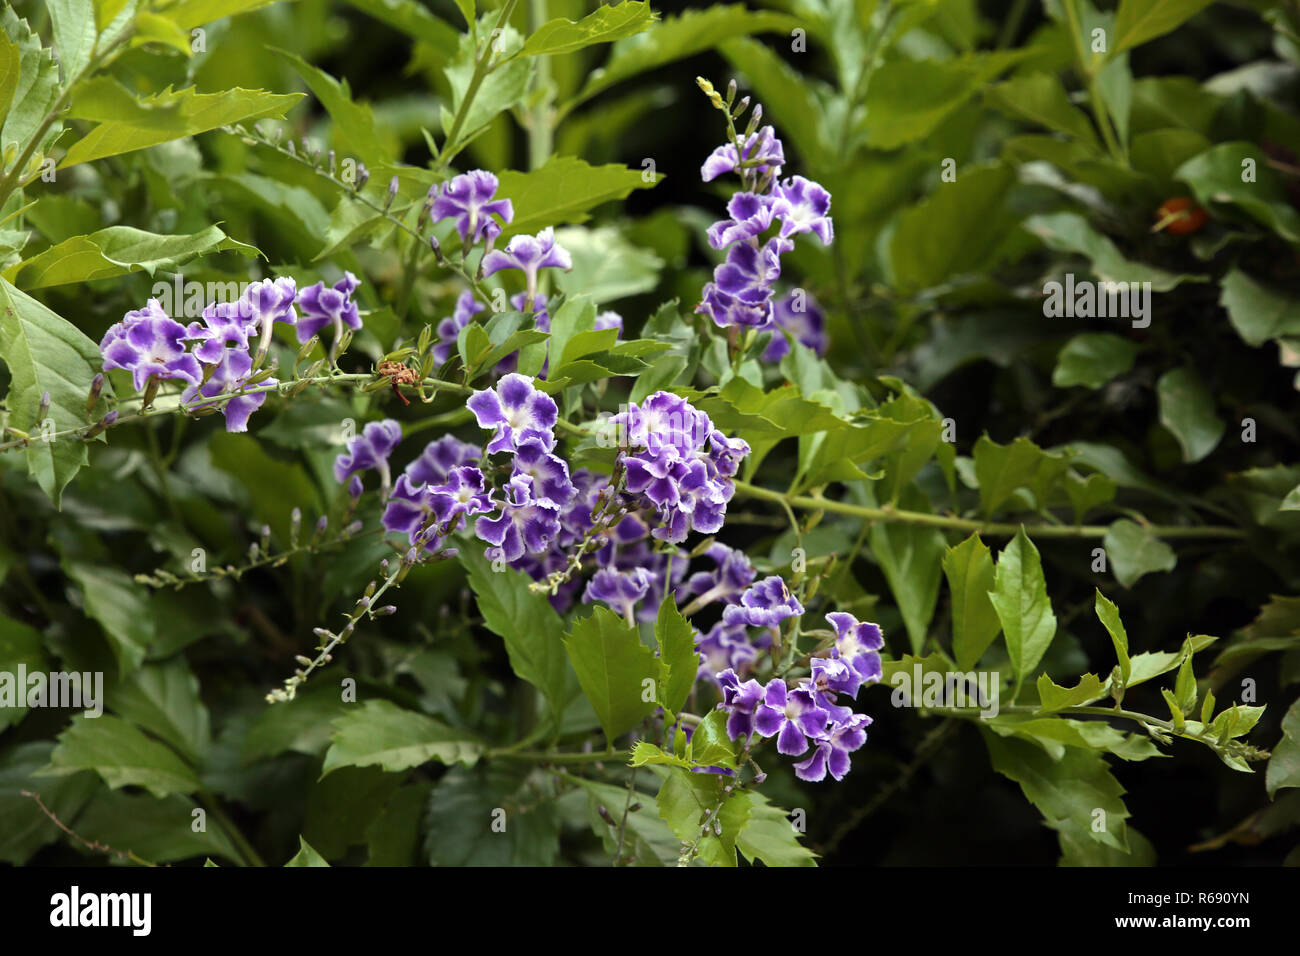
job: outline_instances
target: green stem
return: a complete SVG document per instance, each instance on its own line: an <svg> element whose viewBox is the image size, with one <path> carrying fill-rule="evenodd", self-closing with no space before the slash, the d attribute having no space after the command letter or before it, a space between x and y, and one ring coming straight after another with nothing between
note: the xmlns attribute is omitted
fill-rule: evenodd
<svg viewBox="0 0 1300 956"><path fill-rule="evenodd" d="M1023 528L1033 538L1103 538L1110 529L1104 525L1058 525L991 522L904 510L890 505L870 507L819 497L784 494L757 486L741 480L735 480L735 488L738 493L800 509L821 510L878 521L912 524L998 536L1014 536ZM1210 538L1243 539L1248 535L1242 529L1219 526L1170 526L1148 525L1145 529L1160 538Z"/></svg>
<svg viewBox="0 0 1300 956"><path fill-rule="evenodd" d="M499 15L494 28L474 62L474 70L461 102L457 109L436 163L437 170L444 171L458 150L453 150L468 114L469 108L483 81L491 70L490 64L493 57L493 48L497 32L507 23L516 5L517 0L507 0Z"/></svg>
<svg viewBox="0 0 1300 956"><path fill-rule="evenodd" d="M553 149L554 114L551 85L551 60L549 56L534 57L534 94L536 101L529 118L528 133L530 169L536 170L546 163ZM531 28L535 31L547 20L547 0L529 0Z"/></svg>

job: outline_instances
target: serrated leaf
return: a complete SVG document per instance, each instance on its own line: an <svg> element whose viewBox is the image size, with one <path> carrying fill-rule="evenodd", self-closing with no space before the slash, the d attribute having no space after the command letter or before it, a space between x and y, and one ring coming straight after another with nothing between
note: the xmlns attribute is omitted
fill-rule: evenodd
<svg viewBox="0 0 1300 956"><path fill-rule="evenodd" d="M674 594L669 590L663 598L656 618L655 631L663 673L659 682L659 703L672 713L678 713L685 703L696 680L700 658L695 649L695 630L678 610Z"/></svg>
<svg viewBox="0 0 1300 956"><path fill-rule="evenodd" d="M564 18L553 19L542 24L528 38L522 50L523 56L555 55L574 52L592 45L610 42L639 33L647 28L656 18L656 14L644 0L623 0L623 2L601 6L577 22Z"/></svg>
<svg viewBox="0 0 1300 956"><path fill-rule="evenodd" d="M1127 519L1120 519L1109 526L1103 541L1103 546L1116 580L1123 586L1128 588L1147 573L1172 570L1176 564L1176 557L1172 549L1157 537L1147 528Z"/></svg>
<svg viewBox="0 0 1300 956"><path fill-rule="evenodd" d="M1266 785L1269 796L1273 798L1279 789L1300 787L1300 699L1291 705L1281 723L1282 738L1272 749L1266 772Z"/></svg>
<svg viewBox="0 0 1300 956"><path fill-rule="evenodd" d="M164 744L148 737L138 728L124 720L106 714L97 718L75 717L58 738L58 743L51 755L50 773L65 774L85 770L95 771L113 790L125 786L142 786L160 799L174 793L189 794L201 788L196 772Z"/></svg>
<svg viewBox="0 0 1300 956"><path fill-rule="evenodd" d="M12 426L28 429L35 420L44 393L51 395L47 420L53 423L56 431L90 424L84 408L91 383L103 362L98 347L77 328L0 277L0 357L9 369L11 381L6 401ZM28 472L58 508L63 490L88 459L86 444L68 436L48 441L39 439L39 433L26 449Z"/></svg>
<svg viewBox="0 0 1300 956"><path fill-rule="evenodd" d="M322 777L344 767L380 766L385 772L396 773L433 761L449 765L457 763L472 766L482 753L482 744L467 733L420 713L404 709L386 700L371 700L358 707L352 707L342 716L335 719L331 745L325 756Z"/></svg>
<svg viewBox="0 0 1300 956"><path fill-rule="evenodd" d="M604 202L625 198L632 190L651 188L658 182L658 174L647 181L642 172L617 164L593 166L578 158L556 156L532 172L505 171L500 174L498 195L512 200L515 215L513 221L505 226L499 245L513 235L535 233L547 226L587 221L590 210Z"/></svg>
<svg viewBox="0 0 1300 956"><path fill-rule="evenodd" d="M1040 510L1044 508L1050 491L1066 472L1069 459L1064 455L1046 452L1026 437L1019 437L1007 445L1000 445L983 435L976 442L973 453L975 472L978 481L982 509L985 515L991 515L1020 488L1028 488L1033 492L1036 505Z"/></svg>
<svg viewBox="0 0 1300 956"><path fill-rule="evenodd" d="M996 638L1002 626L988 595L994 588L994 566L989 551L976 532L966 540L945 552L942 565L952 595L952 643L953 651L959 670L968 670L976 663Z"/></svg>
<svg viewBox="0 0 1300 956"><path fill-rule="evenodd" d="M995 585L990 597L1003 629L1010 659L1016 676L1016 687L1033 672L1056 634L1057 621L1048 596L1039 553L1022 528L999 555L995 571Z"/></svg>
<svg viewBox="0 0 1300 956"><path fill-rule="evenodd" d="M1125 687L1128 687L1132 668L1127 634L1121 619L1117 606L1096 589L1094 605L1096 615L1106 629L1111 638L1113 644Z"/></svg>
<svg viewBox="0 0 1300 956"><path fill-rule="evenodd" d="M1041 674L1037 682L1040 704L1037 714L1052 714L1070 707L1084 705L1099 699L1105 695L1104 685L1095 674L1088 673L1081 676L1075 687L1062 687L1054 683L1047 674Z"/></svg>
<svg viewBox="0 0 1300 956"><path fill-rule="evenodd" d="M656 709L656 694L645 694L645 681L658 682L660 669L649 648L640 641L637 631L605 607L596 606L590 615L575 622L563 644L582 688L610 742L633 727Z"/></svg>

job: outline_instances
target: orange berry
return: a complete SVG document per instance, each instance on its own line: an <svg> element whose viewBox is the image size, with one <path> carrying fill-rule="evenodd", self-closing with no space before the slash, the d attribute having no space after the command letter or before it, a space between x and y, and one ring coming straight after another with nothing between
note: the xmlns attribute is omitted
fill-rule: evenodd
<svg viewBox="0 0 1300 956"><path fill-rule="evenodd" d="M1188 235L1198 231L1208 222L1208 214L1189 197L1175 197L1164 202L1156 211L1157 226L1154 231L1162 229L1174 235Z"/></svg>

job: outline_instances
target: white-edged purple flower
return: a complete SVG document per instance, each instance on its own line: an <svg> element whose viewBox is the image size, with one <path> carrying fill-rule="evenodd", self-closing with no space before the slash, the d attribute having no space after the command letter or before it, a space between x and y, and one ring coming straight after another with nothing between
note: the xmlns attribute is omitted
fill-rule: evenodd
<svg viewBox="0 0 1300 956"><path fill-rule="evenodd" d="M756 680L751 679L741 682L735 672L729 669L716 674L717 681L722 690L723 700L720 706L728 712L726 727L727 733L732 740L751 737L755 732L755 715L757 710L763 703L764 689Z"/></svg>
<svg viewBox="0 0 1300 956"><path fill-rule="evenodd" d="M755 168L757 177L769 174L774 180L779 174L785 160L782 142L776 138L774 129L771 125L763 127L745 139L740 155L732 142L714 149L701 168L702 181L709 182L721 175L738 169L742 161L754 161L758 164Z"/></svg>
<svg viewBox="0 0 1300 956"><path fill-rule="evenodd" d="M720 477L731 478L738 472L740 464L750 453L751 449L747 442L740 438L730 439L717 429L710 432L708 449L706 460Z"/></svg>
<svg viewBox="0 0 1300 956"><path fill-rule="evenodd" d="M458 297L452 315L441 320L436 327L438 342L433 348L433 357L437 366L444 364L450 357L457 344L460 332L469 324L475 314L483 311L486 307L475 299L472 291L464 290Z"/></svg>
<svg viewBox="0 0 1300 956"><path fill-rule="evenodd" d="M710 282L704 287L700 304L695 308L694 313L708 315L718 328L738 327L742 328L765 329L772 323L772 303L766 299L756 303L744 301L719 289L715 283Z"/></svg>
<svg viewBox="0 0 1300 956"><path fill-rule="evenodd" d="M508 563L519 560L526 552L537 553L544 551L559 530L559 506L549 499L533 497L530 478L515 475L508 483L501 514L495 518L479 517L475 523L475 533L479 538L497 549L497 554Z"/></svg>
<svg viewBox="0 0 1300 956"><path fill-rule="evenodd" d="M741 192L733 195L727 206L729 219L716 222L707 229L707 239L714 249L720 250L736 242L743 242L757 237L771 226L774 215L774 199L770 196L747 192Z"/></svg>
<svg viewBox="0 0 1300 956"><path fill-rule="evenodd" d="M756 583L741 595L740 603L729 605L724 611L723 620L732 625L742 624L758 627L775 627L788 618L800 616L804 610L797 598L792 594L781 577L772 575Z"/></svg>
<svg viewBox="0 0 1300 956"><path fill-rule="evenodd" d="M180 380L195 386L202 380L202 371L196 358L186 349L185 340L188 336L186 328L168 316L156 299L150 299L144 308L125 313L123 320L108 329L99 346L104 359L103 370L120 369L132 372L132 382L137 391L143 391L150 378L156 376L160 380Z"/></svg>
<svg viewBox="0 0 1300 956"><path fill-rule="evenodd" d="M860 622L851 614L844 612L831 612L826 615L826 619L836 631L836 642L832 653L835 658L844 662L857 676L862 684L880 680L882 675L882 662L878 652L883 646L883 635L878 625L870 622Z"/></svg>
<svg viewBox="0 0 1300 956"><path fill-rule="evenodd" d="M696 679L703 678L720 687L718 676L720 672L730 670L742 676L750 673L757 659L758 648L748 640L745 629L730 627L718 621L707 634L697 637L695 649L702 658Z"/></svg>
<svg viewBox="0 0 1300 956"><path fill-rule="evenodd" d="M825 315L813 297L802 290L795 290L772 301L772 318L777 327L761 358L766 362L779 362L790 350L790 344L782 330L799 343L812 350L820 356L825 354L829 345Z"/></svg>
<svg viewBox="0 0 1300 956"><path fill-rule="evenodd" d="M486 238L493 239L501 234L502 228L491 216L499 216L504 224L513 220L513 207L510 199L493 199L499 184L496 175L484 170L473 170L457 176L444 184L435 184L429 191L428 196L431 201L431 216L435 223L454 217L456 230L465 244L474 244Z"/></svg>
<svg viewBox="0 0 1300 956"><path fill-rule="evenodd" d="M481 449L448 434L428 443L419 457L411 461L404 470L414 484L438 484L446 480L452 469L458 466L478 462Z"/></svg>
<svg viewBox="0 0 1300 956"><path fill-rule="evenodd" d="M546 227L537 236L517 235L511 239L504 250L493 249L484 255L481 266L483 276L490 276L503 269L518 269L524 273L526 282L526 302L534 302L537 294L537 275L541 268L558 268L566 271L572 269L572 259L568 252L555 243L553 227Z"/></svg>
<svg viewBox="0 0 1300 956"><path fill-rule="evenodd" d="M432 510L439 528L444 534L457 529L462 517L488 513L494 509L494 504L486 487L484 474L477 466L463 465L452 468L445 481L437 485L429 486Z"/></svg>
<svg viewBox="0 0 1300 956"><path fill-rule="evenodd" d="M821 738L814 740L814 750L806 760L793 766L798 779L810 782L819 782L825 779L828 772L836 780L842 780L850 768L850 754L863 746L867 738L866 729L872 722L871 718L862 714L854 714L844 721L832 724Z"/></svg>
<svg viewBox="0 0 1300 956"><path fill-rule="evenodd" d="M227 432L245 432L252 413L262 406L266 398L266 391L260 391L249 394L242 393L252 368L252 359L248 352L228 347L206 381L200 386L189 386L181 395L181 402L199 410L225 401L222 408ZM278 384L275 378L266 378L258 386L270 386Z"/></svg>
<svg viewBox="0 0 1300 956"><path fill-rule="evenodd" d="M532 312L534 328L548 333L551 329L549 313L547 309L548 296L542 293L538 293L534 296L530 309L527 292L519 292L510 297L509 301L513 309L522 313Z"/></svg>
<svg viewBox="0 0 1300 956"><path fill-rule="evenodd" d="M772 214L782 222L779 236L786 238L802 233L811 233L817 236L826 247L833 243L833 224L829 212L832 196L818 183L796 175L776 185L773 190Z"/></svg>
<svg viewBox="0 0 1300 956"><path fill-rule="evenodd" d="M536 497L549 499L561 507L567 506L577 492L570 478L568 465L564 460L544 450L538 443L526 442L518 447L513 462L515 475L524 475L530 478L533 493Z"/></svg>
<svg viewBox="0 0 1300 956"><path fill-rule="evenodd" d="M205 364L216 364L221 362L227 349L249 350L249 336L257 331L240 313L238 303L215 302L207 305L201 315L202 321L191 322L187 328L185 337L196 342L193 352L197 359Z"/></svg>
<svg viewBox="0 0 1300 956"><path fill-rule="evenodd" d="M632 619L639 603L643 601L650 587L650 577L646 569L638 567L625 572L610 568L600 568L591 578L582 597L583 603L602 602L621 617Z"/></svg>
<svg viewBox="0 0 1300 956"><path fill-rule="evenodd" d="M396 420L387 419L366 424L361 433L347 443L347 450L336 458L334 465L334 476L340 484L345 484L351 476L365 470L373 469L380 473L382 487L386 490L391 484L388 458L402 438L401 426Z"/></svg>
<svg viewBox="0 0 1300 956"><path fill-rule="evenodd" d="M301 314L296 324L297 339L302 344L327 326L332 326L336 339L342 335L344 325L355 331L363 327L359 311L351 297L360 284L356 276L349 271L345 271L344 276L331 287L320 281L298 292L296 302Z"/></svg>
<svg viewBox="0 0 1300 956"><path fill-rule="evenodd" d="M642 448L654 453L665 450L678 457L687 457L704 445L712 429L712 424L707 414L693 406L685 399L665 391L657 391L639 403L628 403L625 408L609 420L611 426L616 427L620 447L637 449Z"/></svg>
<svg viewBox="0 0 1300 956"><path fill-rule="evenodd" d="M716 268L714 274L714 283L718 289L745 302L756 304L769 300L774 292L772 285L781 274L780 256L794 248L790 240L774 237L760 247L744 243L737 244L730 249L725 261Z"/></svg>
<svg viewBox="0 0 1300 956"><path fill-rule="evenodd" d="M495 434L485 450L490 454L504 450L515 451L524 443L535 442L548 452L556 446L553 430L558 417L558 410L554 399L537 389L529 377L516 373L512 373L502 377L493 389L477 390L466 403L483 429L495 429Z"/></svg>
<svg viewBox="0 0 1300 956"><path fill-rule="evenodd" d="M842 693L855 698L862 681L843 661L834 658L816 657L810 661L810 677L806 679L806 684L820 699L829 704L833 704L836 694Z"/></svg>
<svg viewBox="0 0 1300 956"><path fill-rule="evenodd" d="M796 756L804 753L808 748L807 738L821 735L826 726L829 716L812 691L806 688L790 690L784 680L775 678L765 686L763 702L755 711L755 728L762 737L777 736L777 751L783 755Z"/></svg>
<svg viewBox="0 0 1300 956"><path fill-rule="evenodd" d="M381 523L387 532L405 534L412 545L436 548L438 540L431 534L436 525L436 518L429 486L412 482L408 475L399 476L386 503ZM427 524L429 529L427 534L421 535Z"/></svg>
<svg viewBox="0 0 1300 956"><path fill-rule="evenodd" d="M685 585L680 597L694 599L690 602L702 607L717 601L732 603L738 600L743 592L753 583L756 573L747 555L741 550L732 548L720 542L715 542L703 553L717 565L712 571L700 571L692 574Z"/></svg>

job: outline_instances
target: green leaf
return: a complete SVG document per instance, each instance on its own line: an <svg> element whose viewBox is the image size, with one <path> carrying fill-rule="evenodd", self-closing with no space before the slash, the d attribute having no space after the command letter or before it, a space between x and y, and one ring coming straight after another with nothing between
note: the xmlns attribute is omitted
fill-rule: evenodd
<svg viewBox="0 0 1300 956"><path fill-rule="evenodd" d="M1004 199L1014 180L1014 173L1008 166L994 165L963 171L954 182L940 184L931 196L900 214L889 247L889 257L894 283L903 291L918 290L938 285L954 275L975 270L989 261L1014 219Z"/></svg>
<svg viewBox="0 0 1300 956"><path fill-rule="evenodd" d="M586 293L594 302L605 304L618 299L651 291L657 286L664 261L651 251L634 246L614 227L603 226L595 228L563 228L556 231L556 243L569 252L574 266L570 271L556 271L553 275L554 286L571 297Z"/></svg>
<svg viewBox="0 0 1300 956"><path fill-rule="evenodd" d="M299 839L300 848L297 854L283 865L286 867L329 867L328 862L300 835Z"/></svg>
<svg viewBox="0 0 1300 956"><path fill-rule="evenodd" d="M45 5L50 17L54 40L54 45L64 76L64 85L69 85L79 77L89 62L94 51L97 36L94 6L91 0L46 0Z"/></svg>
<svg viewBox="0 0 1300 956"><path fill-rule="evenodd" d="M191 764L199 766L211 743L209 712L199 696L199 683L183 656L177 656L164 663L148 664L110 689L106 706L116 714L167 743Z"/></svg>
<svg viewBox="0 0 1300 956"><path fill-rule="evenodd" d="M655 625L655 634L663 672L659 681L659 703L675 715L685 703L696 680L700 658L695 649L695 630L678 610L674 594L670 590L665 595L659 609Z"/></svg>
<svg viewBox="0 0 1300 956"><path fill-rule="evenodd" d="M6 402L12 427L29 429L36 418L43 394L48 393L51 400L47 418L57 431L89 424L85 406L90 386L103 361L97 345L71 324L5 280L0 278L0 354L12 377ZM87 445L68 436L50 441L39 440L39 432L26 449L27 470L58 508L63 490L88 459Z"/></svg>
<svg viewBox="0 0 1300 956"><path fill-rule="evenodd" d="M601 91L638 74L709 49L720 42L736 36L765 32L787 33L801 24L799 20L776 12L747 10L742 4L712 5L704 10L690 10L654 24L642 35L616 42L606 65L592 72L577 97L565 106L566 112Z"/></svg>
<svg viewBox="0 0 1300 956"><path fill-rule="evenodd" d="M826 111L814 93L814 87L807 77L798 73L773 50L759 41L748 37L737 37L722 42L718 49L737 69L742 71L752 88L754 98L763 104L765 117L771 117L786 143L792 142L810 165L817 163L828 150L829 135L826 129Z"/></svg>
<svg viewBox="0 0 1300 956"><path fill-rule="evenodd" d="M1075 524L1080 524L1091 509L1114 499L1117 489L1116 482L1107 475L1097 472L1089 474L1085 479L1071 468L1065 476L1064 488L1073 508Z"/></svg>
<svg viewBox="0 0 1300 956"><path fill-rule="evenodd" d="M240 752L241 762L248 764L290 751L314 755L320 753L330 742L333 720L353 705L343 704L337 687L309 685L292 699L263 709L245 735Z"/></svg>
<svg viewBox="0 0 1300 956"><path fill-rule="evenodd" d="M1233 267L1221 281L1220 305L1225 308L1234 327L1244 341L1253 346L1259 346L1268 341L1282 337L1300 335L1300 308L1288 297L1257 281L1240 269Z"/></svg>
<svg viewBox="0 0 1300 956"><path fill-rule="evenodd" d="M1272 749L1266 772L1266 787L1270 798L1274 798L1277 790L1290 787L1300 787L1300 699L1291 705L1282 721L1281 728L1283 737Z"/></svg>
<svg viewBox="0 0 1300 956"><path fill-rule="evenodd" d="M193 258L232 249L250 257L260 254L255 248L230 238L216 225L190 235L164 235L124 226L113 226L91 234L70 238L8 269L3 276L22 289L34 289L114 277L142 270L152 276L158 268L172 269Z"/></svg>
<svg viewBox="0 0 1300 956"><path fill-rule="evenodd" d="M1172 369L1162 375L1157 383L1161 424L1173 434L1182 449L1184 462L1198 462L1211 453L1218 444L1226 430L1226 423L1216 414L1214 397L1196 372L1189 368Z"/></svg>
<svg viewBox="0 0 1300 956"><path fill-rule="evenodd" d="M421 823L433 784L427 781L402 786L389 798L381 811L366 827L366 840L369 853L365 866L396 866L409 867L418 865Z"/></svg>
<svg viewBox="0 0 1300 956"><path fill-rule="evenodd" d="M65 556L63 567L66 574L81 587L83 608L86 614L101 625L112 649L121 675L125 676L139 667L156 637L156 620L151 608L147 590L119 568L72 560Z"/></svg>
<svg viewBox="0 0 1300 956"><path fill-rule="evenodd" d="M947 550L943 559L943 568L952 596L952 648L958 667L962 671L972 668L995 639L1001 626L988 594L994 588L994 568L989 549L985 546L977 533L973 533L964 542Z"/></svg>
<svg viewBox="0 0 1300 956"><path fill-rule="evenodd" d="M1054 75L1047 73L1027 73L1007 81L996 84L986 91L986 100L995 108L1009 115L1027 120L1064 134L1097 152L1100 147L1091 123L1085 114L1072 104L1059 79Z"/></svg>
<svg viewBox="0 0 1300 956"><path fill-rule="evenodd" d="M1047 826L1057 832L1063 849L1068 855L1071 847L1086 847L1093 841L1124 851L1128 848L1126 822L1129 814L1122 801L1123 789L1111 773L1105 761L1098 753L1074 747L1064 748L1061 758L1055 760L1044 750L1025 740L1001 737L983 728L983 734L995 770L1019 784L1025 796L1041 813Z"/></svg>
<svg viewBox="0 0 1300 956"><path fill-rule="evenodd" d="M1114 41L1110 51L1112 56L1170 32L1211 4L1214 0L1121 0L1116 17L1113 32Z"/></svg>
<svg viewBox="0 0 1300 956"><path fill-rule="evenodd" d="M986 516L990 516L1020 488L1028 488L1033 492L1036 506L1040 511L1045 507L1049 492L1065 473L1068 467L1068 458L1064 455L1044 451L1028 438L1019 437L1007 445L999 445L983 434L976 442L973 453L975 473L978 482L982 509Z"/></svg>
<svg viewBox="0 0 1300 956"><path fill-rule="evenodd" d="M1284 186L1277 175L1268 165L1269 157L1254 143L1230 142L1219 144L1185 162L1176 172L1176 178L1189 185L1199 203L1209 209L1216 203L1232 203L1289 242L1300 243L1300 214L1289 204ZM1247 168L1253 169L1253 181L1242 181Z"/></svg>
<svg viewBox="0 0 1300 956"><path fill-rule="evenodd" d="M300 76L334 121L335 127L331 140L336 147L358 156L372 169L377 169L392 161L397 153L397 142L389 127L377 124L369 105L355 103L346 80L338 80L291 52L273 47L267 48L288 63Z"/></svg>
<svg viewBox="0 0 1300 956"><path fill-rule="evenodd" d="M1016 687L1035 669L1055 635L1057 623L1047 592L1039 553L1022 528L999 555L996 567L994 589L990 596L1005 635L1009 655L1016 677Z"/></svg>
<svg viewBox="0 0 1300 956"><path fill-rule="evenodd" d="M657 814L642 810L627 813L623 833L622 851L625 856L631 853L636 865L651 866L666 866L674 863L680 852L680 842ZM588 818L593 831L601 838L606 852L612 856L619 851L618 828L610 826L600 813L601 806L618 821L622 819L621 809L627 801L627 790L581 777L565 776L567 781L585 790L588 800ZM642 796L639 791L633 796Z"/></svg>
<svg viewBox="0 0 1300 956"><path fill-rule="evenodd" d="M23 795L23 791L38 793L46 807L61 820L73 820L94 793L103 791L102 784L92 772L52 778L38 775L48 763L54 744L49 739L26 743L13 743L0 758L0 818L5 821L0 830L0 860L15 864L25 863L41 847L63 838L64 834L31 797Z"/></svg>
<svg viewBox="0 0 1300 956"><path fill-rule="evenodd" d="M0 142L17 144L20 150L28 144L51 110L59 95L58 69L48 49L43 47L39 36L32 31L25 20L20 19L10 6L6 5L0 16L5 34L19 52L19 74L0 136ZM36 147L34 157L44 154L64 127L56 122L44 135Z"/></svg>
<svg viewBox="0 0 1300 956"><path fill-rule="evenodd" d="M737 836L736 847L749 862L761 861L765 865L771 867L807 867L816 866L816 854L799 842L796 830L787 812L778 807L771 805L761 793L751 792L750 814L747 823Z"/></svg>
<svg viewBox="0 0 1300 956"><path fill-rule="evenodd" d="M515 214L512 222L505 226L499 244L515 234L534 233L547 226L587 221L591 209L604 202L625 198L632 190L652 188L658 181L657 173L647 180L643 173L617 164L591 166L581 159L556 156L538 169L526 173L508 170L501 173L499 194L511 198Z"/></svg>
<svg viewBox="0 0 1300 956"><path fill-rule="evenodd" d="M1063 212L1030 216L1024 223L1025 229L1037 237L1051 249L1081 255L1089 261L1093 275L1102 282L1137 284L1150 281L1152 292L1168 291L1185 281L1203 281L1205 277L1174 273L1127 259L1111 239L1094 229L1083 216L1074 213ZM1128 296L1119 294L1117 289L1113 311L1109 295L1105 296L1108 310L1123 316L1123 307L1128 305ZM1094 291L1094 286L1077 287L1076 298L1080 292ZM1099 299L1105 290L1096 288L1095 293ZM1099 308L1099 303L1094 303L1094 309Z"/></svg>
<svg viewBox="0 0 1300 956"><path fill-rule="evenodd" d="M0 613L0 674L6 675L5 683L12 682L18 695L17 699L0 706L0 731L21 721L27 710L24 689L18 682L16 676L20 667L25 668L28 673L43 672L47 669L47 662L40 633L28 626Z"/></svg>
<svg viewBox="0 0 1300 956"><path fill-rule="evenodd" d="M237 88L211 94L197 93L193 87L179 91L166 90L155 95L138 99L110 77L101 77L87 84L87 91L75 97L69 116L97 122L88 134L70 147L59 165L60 169L190 136L236 123L251 123L264 118L283 119L288 110L302 98L302 94L274 94Z"/></svg>
<svg viewBox="0 0 1300 956"><path fill-rule="evenodd" d="M1108 599L1097 588L1094 601L1096 615L1106 629L1112 640L1121 674L1124 687L1129 686L1132 667L1127 634L1116 605Z"/></svg>
<svg viewBox="0 0 1300 956"><path fill-rule="evenodd" d="M533 63L527 58L507 59L483 75L467 106L464 106L476 71L475 63L478 54L473 35L465 34L461 38L457 55L444 71L451 90L450 100L441 111L443 134L451 141L444 144L444 157L449 159L481 132L495 117L519 103L527 91ZM506 55L516 53L521 42L517 32L507 25L501 34L494 35L492 43ZM457 127L456 116L462 117ZM501 195L512 195L502 190Z"/></svg>
<svg viewBox="0 0 1300 956"><path fill-rule="evenodd" d="M1082 675L1076 685L1071 688L1056 685L1046 673L1039 675L1037 683L1040 705L1036 714L1052 714L1070 707L1084 705L1099 699L1105 695L1105 687L1097 675L1089 673Z"/></svg>
<svg viewBox="0 0 1300 956"><path fill-rule="evenodd" d="M118 849L154 863L163 863L201 857L219 856L235 864L242 864L242 859L224 829L209 822L205 830L195 830L194 800L176 794L161 800L147 794L132 794L101 789L76 819L76 832L85 839Z"/></svg>
<svg viewBox="0 0 1300 956"><path fill-rule="evenodd" d="M468 734L418 712L406 710L386 700L371 700L359 707L352 707L342 716L335 719L331 745L325 756L322 777L342 767L380 766L385 772L396 773L433 761L449 765L459 763L472 767L482 753L482 745Z"/></svg>
<svg viewBox="0 0 1300 956"><path fill-rule="evenodd" d="M529 589L530 579L519 571L508 568L499 572L494 571L490 562L475 548L462 548L459 556L468 573L469 584L474 592L486 627L503 638L512 668L517 675L538 687L549 705L552 721L557 722L578 691L571 680L564 643L563 623L544 595L534 593Z"/></svg>
<svg viewBox="0 0 1300 956"><path fill-rule="evenodd" d="M1210 724L1208 730L1211 735L1217 736L1221 735L1233 739L1244 735L1254 728L1265 711L1265 706L1234 705L1219 714ZM1191 661L1190 653L1185 661ZM1195 684L1193 679L1193 694L1195 690Z"/></svg>
<svg viewBox="0 0 1300 956"><path fill-rule="evenodd" d="M726 729L726 715L723 711L714 709L698 725L689 742L688 754L693 765L708 767L717 766L732 769L737 767L737 756L740 745L738 741L733 741Z"/></svg>
<svg viewBox="0 0 1300 956"><path fill-rule="evenodd" d="M1019 713L1004 713L987 720L985 727L1004 737L1014 736L1031 742L1042 749L1054 760L1060 760L1070 748L1109 753L1127 761L1140 761L1163 755L1147 736L1127 733L1102 721L1080 720L1051 716L1030 716ZM1056 689L1068 693L1068 689Z"/></svg>
<svg viewBox="0 0 1300 956"><path fill-rule="evenodd" d="M0 31L0 127L2 127L7 116L15 94L21 74L21 53L18 46L11 41L6 34Z"/></svg>
<svg viewBox="0 0 1300 956"><path fill-rule="evenodd" d="M1051 383L1057 387L1083 386L1096 389L1132 368L1139 349L1137 344L1113 333L1084 333L1074 337L1060 350Z"/></svg>
<svg viewBox="0 0 1300 956"><path fill-rule="evenodd" d="M873 525L869 533L870 549L885 575L907 630L911 649L917 653L924 644L937 600L941 575L941 564L946 545L943 535L937 529L918 525L889 522L880 522Z"/></svg>
<svg viewBox="0 0 1300 956"><path fill-rule="evenodd" d="M564 644L583 691L592 706L609 742L634 727L656 708L657 693L645 693L646 686L655 686L660 677L658 665L649 648L640 641L637 631L604 606L596 606L591 615L576 621Z"/></svg>
<svg viewBox="0 0 1300 956"><path fill-rule="evenodd" d="M1179 668L1174 691L1174 696L1178 706L1184 715L1190 715L1195 708L1198 697L1196 680L1193 669L1193 655L1187 652Z"/></svg>
<svg viewBox="0 0 1300 956"><path fill-rule="evenodd" d="M1147 573L1172 570L1176 564L1176 557L1172 549L1157 537L1147 528L1127 519L1120 519L1110 525L1102 542L1115 578L1123 587L1129 587Z"/></svg>
<svg viewBox="0 0 1300 956"><path fill-rule="evenodd" d="M926 137L957 110L985 84L1025 57L1025 50L988 53L970 53L948 60L898 58L886 61L872 75L865 99L866 113L864 127L868 144L876 149L894 149Z"/></svg>
<svg viewBox="0 0 1300 956"><path fill-rule="evenodd" d="M85 770L95 771L113 789L129 786L142 786L160 799L173 793L190 794L201 787L197 773L167 746L146 736L140 729L120 718L106 714L96 718L74 717L70 725L58 736L58 743L51 755L50 773L60 775Z"/></svg>
<svg viewBox="0 0 1300 956"><path fill-rule="evenodd" d="M525 781L522 771L497 764L487 764L470 770L455 767L439 780L430 796L426 818L425 852L429 863L436 866L547 866L554 863L560 851L560 824L554 800L539 800L536 793L524 789Z"/></svg>
<svg viewBox="0 0 1300 956"><path fill-rule="evenodd" d="M623 0L623 2L598 7L596 11L576 22L563 18L553 19L541 25L527 40L522 51L523 56L553 55L573 52L595 44L607 43L642 32L656 19L656 14L644 0Z"/></svg>
<svg viewBox="0 0 1300 956"><path fill-rule="evenodd" d="M269 6L277 0L180 0L180 2L166 8L165 13L182 29L188 31L195 27Z"/></svg>

